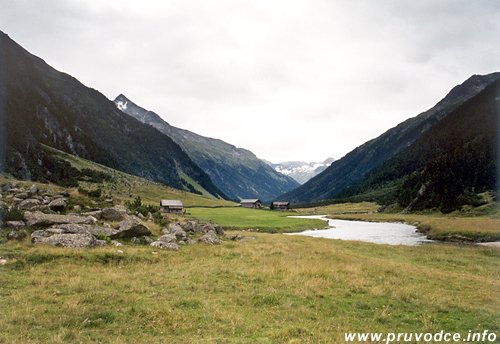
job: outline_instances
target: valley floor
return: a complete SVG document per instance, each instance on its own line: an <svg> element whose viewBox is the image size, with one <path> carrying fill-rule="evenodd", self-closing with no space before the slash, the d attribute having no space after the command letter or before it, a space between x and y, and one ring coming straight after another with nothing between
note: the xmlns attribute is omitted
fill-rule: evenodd
<svg viewBox="0 0 500 344"><path fill-rule="evenodd" d="M131 246L98 248L83 250L58 248L11 242L0 246L0 255L8 259L7 263L0 266L0 342L15 343L103 342L108 343L211 342L268 343L295 342L305 343L342 342L344 331L413 332L466 331L499 331L500 249L446 244L413 247L391 246L284 235L245 232L246 239L217 246L187 245L177 252L156 250L152 247Z"/></svg>

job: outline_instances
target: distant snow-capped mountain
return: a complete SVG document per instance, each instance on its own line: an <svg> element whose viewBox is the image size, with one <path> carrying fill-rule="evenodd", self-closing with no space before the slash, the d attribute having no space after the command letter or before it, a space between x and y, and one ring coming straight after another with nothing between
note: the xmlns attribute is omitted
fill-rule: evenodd
<svg viewBox="0 0 500 344"><path fill-rule="evenodd" d="M276 170L275 171L280 173L291 177L301 184L306 182L313 177L325 170L336 159L332 158L329 158L322 162L312 162L308 163L303 161L290 161L278 163L273 163L268 161L264 161Z"/></svg>

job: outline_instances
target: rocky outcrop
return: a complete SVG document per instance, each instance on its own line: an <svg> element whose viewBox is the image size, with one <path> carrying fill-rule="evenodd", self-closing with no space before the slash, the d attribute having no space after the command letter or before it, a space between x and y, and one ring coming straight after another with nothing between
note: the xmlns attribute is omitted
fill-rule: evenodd
<svg viewBox="0 0 500 344"><path fill-rule="evenodd" d="M72 248L84 248L95 247L97 243L96 239L93 235L85 233L79 234L66 233L62 234L56 234L49 236L32 236L33 243L46 244L56 246Z"/></svg>
<svg viewBox="0 0 500 344"><path fill-rule="evenodd" d="M149 245L160 249L177 250L183 245L201 243L213 245L222 243L220 236L225 234L220 226L210 223L201 223L195 220L187 220L170 223L162 229L162 235L154 241L151 237L152 233L145 221L154 221L155 217L150 213L146 216L130 215L125 207L117 205L101 209L97 207L92 208L87 205L72 205L72 214L60 214L67 211L68 207L70 194L65 191L57 193L39 189L35 184L27 189L10 184L0 185L0 196L2 208L7 209L16 221L8 221L0 224L3 228L0 240L21 240L31 234L31 241L36 244L46 244L55 246L80 248L122 244L113 239L125 238L128 243L140 245ZM120 222L112 226L111 222Z"/></svg>
<svg viewBox="0 0 500 344"><path fill-rule="evenodd" d="M47 227L56 224L93 224L97 222L96 218L89 216L69 215L47 214L40 211L31 212L27 211L24 214L24 220L28 226L41 227Z"/></svg>

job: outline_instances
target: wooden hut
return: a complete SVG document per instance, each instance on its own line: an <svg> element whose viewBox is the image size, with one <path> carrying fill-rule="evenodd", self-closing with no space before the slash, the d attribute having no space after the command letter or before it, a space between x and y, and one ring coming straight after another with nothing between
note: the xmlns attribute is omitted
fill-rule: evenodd
<svg viewBox="0 0 500 344"><path fill-rule="evenodd" d="M290 202L272 202L270 208L272 210L289 210L290 208Z"/></svg>
<svg viewBox="0 0 500 344"><path fill-rule="evenodd" d="M163 210L164 213L181 213L183 210L183 205L182 201L178 200L161 200L160 202L160 206Z"/></svg>
<svg viewBox="0 0 500 344"><path fill-rule="evenodd" d="M252 208L257 209L262 208L262 202L258 199L242 199L240 202L241 207L248 208Z"/></svg>

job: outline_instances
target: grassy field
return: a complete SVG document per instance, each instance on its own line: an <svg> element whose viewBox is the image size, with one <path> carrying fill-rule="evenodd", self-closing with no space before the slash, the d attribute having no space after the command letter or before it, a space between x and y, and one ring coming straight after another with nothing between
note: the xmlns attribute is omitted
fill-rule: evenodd
<svg viewBox="0 0 500 344"><path fill-rule="evenodd" d="M289 215L299 215L293 212L284 212L259 209L253 209L235 207L231 208L189 208L187 215L195 218L212 221L222 226L227 229L237 229L244 230L251 229L255 231L268 232L295 232L307 229L320 228L324 228L326 225L325 221L314 219L304 219L288 218Z"/></svg>
<svg viewBox="0 0 500 344"><path fill-rule="evenodd" d="M482 215L468 216L468 214L457 212L445 215L438 212L430 212L418 214L390 213L389 212L379 213L375 212L379 207L376 203L363 202L361 203L351 203L331 205L322 207L298 209L301 214L325 214L338 219L369 221L380 222L403 222L415 225L424 231L427 231L429 239L445 240L468 241L493 241L500 240L500 217L497 207Z"/></svg>
<svg viewBox="0 0 500 344"><path fill-rule="evenodd" d="M257 233L243 233L254 238L215 246L194 245L183 247L179 252L155 251L152 247L129 246L120 247L123 253L112 247L83 250L73 250L10 242L0 247L0 256L7 257L8 262L0 268L0 342L5 343L194 343L342 343L344 331L414 332L467 331L500 330L500 298L500 249L443 245L427 245L416 247L398 247L303 237Z"/></svg>

